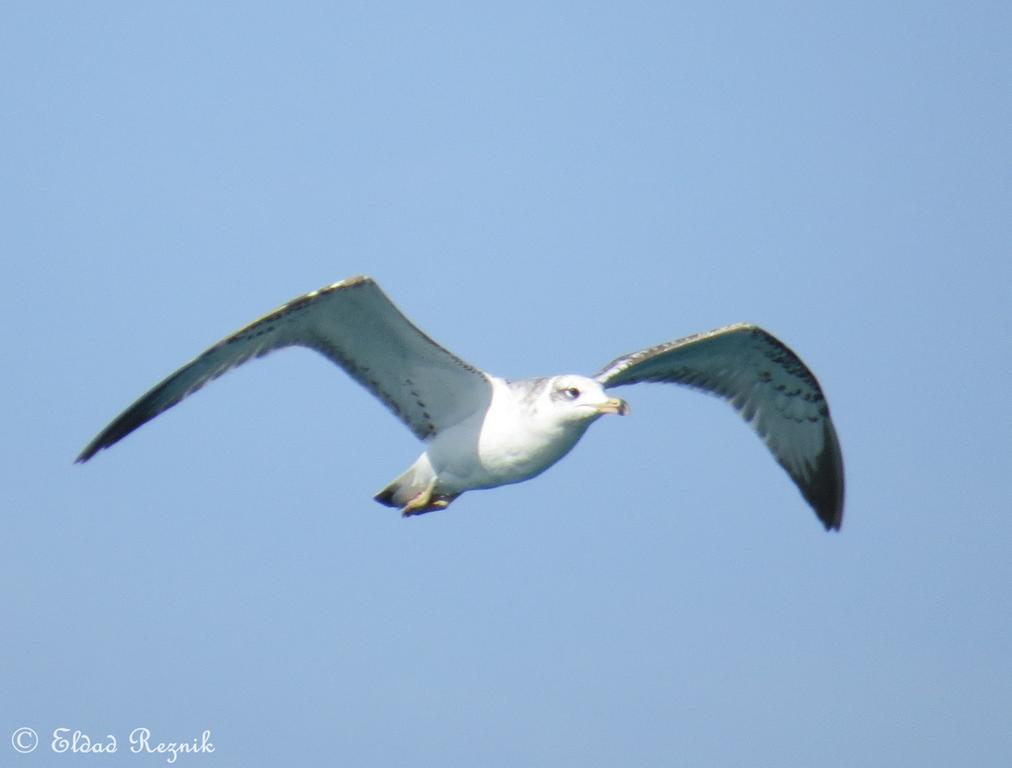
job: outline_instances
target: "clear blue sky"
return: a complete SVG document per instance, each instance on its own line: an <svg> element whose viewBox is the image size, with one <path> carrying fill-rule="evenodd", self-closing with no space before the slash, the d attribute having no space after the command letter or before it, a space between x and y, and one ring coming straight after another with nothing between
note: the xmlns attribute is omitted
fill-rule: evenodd
<svg viewBox="0 0 1012 768"><path fill-rule="evenodd" d="M210 728L217 753L179 757L178 765L519 766L1007 766L1012 755L1012 411L1006 389L1012 373L1012 119L1009 3L299 3L277 4L4 2L0 15L0 268L4 289L1 579L4 609L0 680L0 763L12 766L165 764L126 752L126 734L145 725L162 741L189 740ZM421 327L467 360L503 377L593 371L619 353L739 320L760 323L787 341L814 369L826 389L845 452L849 495L842 533L828 535L760 443L720 401L669 386L631 388L632 417L601 420L563 463L530 483L464 496L448 511L406 521L370 498L418 455L413 436L334 366L304 350L284 351L233 373L82 467L70 463L84 444L138 394L220 337L293 296L356 273L371 274ZM53 755L48 734L61 725L121 740L115 756ZM34 754L13 753L10 732L33 726L45 742Z"/></svg>

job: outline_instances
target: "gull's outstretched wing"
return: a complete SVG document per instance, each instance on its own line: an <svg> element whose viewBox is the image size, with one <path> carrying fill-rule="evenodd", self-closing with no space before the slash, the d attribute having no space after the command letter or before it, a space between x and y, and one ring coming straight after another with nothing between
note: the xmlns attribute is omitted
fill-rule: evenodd
<svg viewBox="0 0 1012 768"><path fill-rule="evenodd" d="M763 439L780 464L788 473L827 529L839 529L843 516L844 476L841 451L825 398L814 375L788 347L761 328L748 324L738 324L691 336L620 357L605 367L595 378L606 388L650 381L679 383L715 394L730 402Z"/></svg>
<svg viewBox="0 0 1012 768"><path fill-rule="evenodd" d="M387 405L419 438L424 440L475 412L486 410L491 399L491 386L486 374L445 350L414 326L392 303L370 277L355 277L299 297L219 342L150 390L106 427L81 453L76 461L85 462L98 451L109 446L230 369L282 347L305 346L324 354Z"/></svg>

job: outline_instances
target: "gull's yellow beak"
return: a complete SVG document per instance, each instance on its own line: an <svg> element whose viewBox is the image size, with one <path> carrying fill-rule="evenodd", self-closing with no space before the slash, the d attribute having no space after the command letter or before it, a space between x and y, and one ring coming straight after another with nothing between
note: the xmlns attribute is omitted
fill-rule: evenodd
<svg viewBox="0 0 1012 768"><path fill-rule="evenodd" d="M610 414L629 415L630 409L625 400L618 398L610 398L606 401L596 406L599 413L604 414Z"/></svg>

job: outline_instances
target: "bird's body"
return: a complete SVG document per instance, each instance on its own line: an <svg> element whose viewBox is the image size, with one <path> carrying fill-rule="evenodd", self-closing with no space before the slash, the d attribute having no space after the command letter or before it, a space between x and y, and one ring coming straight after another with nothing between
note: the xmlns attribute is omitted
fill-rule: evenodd
<svg viewBox="0 0 1012 768"><path fill-rule="evenodd" d="M380 501L415 514L443 507L463 492L520 482L540 474L567 454L576 444L594 420L607 412L621 412L628 408L623 402L606 396L598 383L589 379L573 376L509 381L491 375L492 396L488 411L475 414L437 434L412 467L377 496ZM565 407L565 413L552 401L551 392L559 390L560 379L565 379L563 388L579 386L584 405ZM413 498L417 507L408 506ZM585 395L597 391L598 397Z"/></svg>
<svg viewBox="0 0 1012 768"><path fill-rule="evenodd" d="M593 378L575 375L516 380L498 378L469 365L435 343L403 316L370 278L358 276L294 300L221 341L150 390L101 432L77 457L83 462L233 367L282 347L296 345L311 347L330 358L386 404L427 446L416 462L378 494L375 500L411 515L444 508L463 492L518 482L535 477L566 455L601 414L629 412L625 401L608 395L604 389L645 381L669 381L702 389L727 399L759 433L828 529L840 527L843 505L843 471L840 450L825 400L813 374L789 348L758 327L742 324L660 345L616 359Z"/></svg>

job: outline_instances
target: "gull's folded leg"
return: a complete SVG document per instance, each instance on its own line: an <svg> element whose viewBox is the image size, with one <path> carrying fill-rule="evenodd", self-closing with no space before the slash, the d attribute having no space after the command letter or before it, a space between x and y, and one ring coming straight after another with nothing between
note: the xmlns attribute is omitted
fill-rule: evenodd
<svg viewBox="0 0 1012 768"><path fill-rule="evenodd" d="M402 516L406 517L430 511L431 507L432 493L436 484L436 478L434 475L428 482L423 489L410 498L401 510Z"/></svg>

